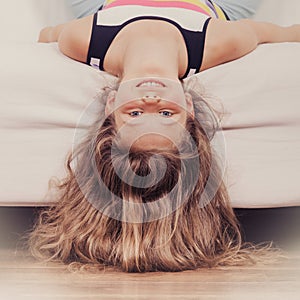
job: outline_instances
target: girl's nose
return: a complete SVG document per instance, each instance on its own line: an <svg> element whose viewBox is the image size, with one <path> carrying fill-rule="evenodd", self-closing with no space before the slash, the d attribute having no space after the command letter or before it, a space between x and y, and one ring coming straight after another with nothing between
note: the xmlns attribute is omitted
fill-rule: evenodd
<svg viewBox="0 0 300 300"><path fill-rule="evenodd" d="M159 96L155 95L147 95L142 97L142 101L145 102L149 103L151 102L155 103L159 103L161 99Z"/></svg>

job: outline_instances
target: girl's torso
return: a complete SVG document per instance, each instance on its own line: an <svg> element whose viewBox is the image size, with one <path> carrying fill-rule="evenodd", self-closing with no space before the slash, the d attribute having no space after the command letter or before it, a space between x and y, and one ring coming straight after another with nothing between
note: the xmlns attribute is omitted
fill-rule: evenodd
<svg viewBox="0 0 300 300"><path fill-rule="evenodd" d="M151 38L157 36L157 42L163 41L167 46L169 39L170 45L174 46L174 40L182 59L182 64L185 69L180 73L185 77L198 73L201 68L203 57L207 27L211 18L227 19L224 13L218 6L207 0L187 0L181 1L175 0L171 1L161 0L108 0L102 9L94 15L92 32L88 52L86 63L100 69L113 73L119 60L120 54L124 48L126 41L144 40L145 36L152 34Z"/></svg>

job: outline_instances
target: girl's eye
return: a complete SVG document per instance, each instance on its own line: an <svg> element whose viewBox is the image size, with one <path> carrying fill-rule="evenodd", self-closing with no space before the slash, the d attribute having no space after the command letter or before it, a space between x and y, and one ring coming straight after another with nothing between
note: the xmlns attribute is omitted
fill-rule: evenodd
<svg viewBox="0 0 300 300"><path fill-rule="evenodd" d="M128 114L133 117L137 117L141 115L143 113L140 111L133 111Z"/></svg>
<svg viewBox="0 0 300 300"><path fill-rule="evenodd" d="M172 112L168 111L163 111L159 112L162 116L166 117L170 117L174 114Z"/></svg>

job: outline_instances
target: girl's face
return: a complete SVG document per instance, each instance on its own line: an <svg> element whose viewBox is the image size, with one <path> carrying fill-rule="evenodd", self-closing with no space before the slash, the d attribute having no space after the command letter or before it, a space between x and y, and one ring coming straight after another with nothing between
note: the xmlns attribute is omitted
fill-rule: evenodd
<svg viewBox="0 0 300 300"><path fill-rule="evenodd" d="M109 94L106 106L106 115L113 113L115 118L116 128L123 144L129 147L133 146L143 149L164 149L169 148L179 142L184 130L186 121L188 114L194 115L192 99L188 93L184 93L182 85L179 80L172 80L164 78L150 77L145 78L139 78L121 82L118 91L114 91Z"/></svg>

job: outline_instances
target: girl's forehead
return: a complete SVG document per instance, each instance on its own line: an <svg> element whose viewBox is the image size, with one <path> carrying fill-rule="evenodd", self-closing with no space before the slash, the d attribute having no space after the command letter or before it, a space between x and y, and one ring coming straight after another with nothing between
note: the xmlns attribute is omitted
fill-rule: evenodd
<svg viewBox="0 0 300 300"><path fill-rule="evenodd" d="M137 124L131 125L125 124L118 132L118 138L121 144L127 148L131 148L133 146L138 146L144 149L148 149L152 148L157 149L169 148L171 144L172 145L178 145L182 139L184 128L176 122L171 122L173 123L168 125L160 124L156 124L156 126L151 126L151 124Z"/></svg>

